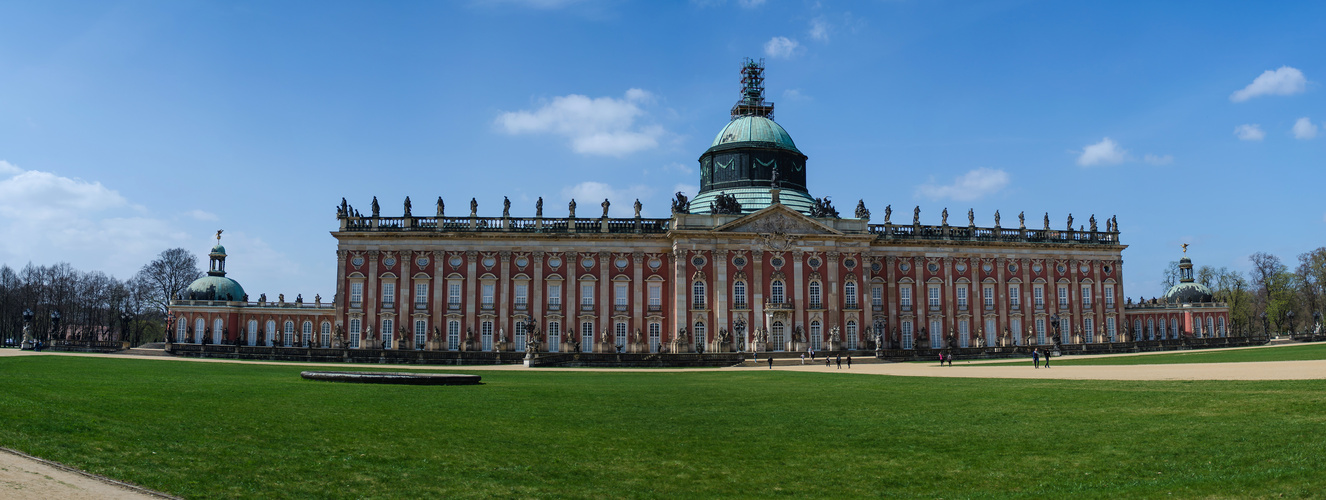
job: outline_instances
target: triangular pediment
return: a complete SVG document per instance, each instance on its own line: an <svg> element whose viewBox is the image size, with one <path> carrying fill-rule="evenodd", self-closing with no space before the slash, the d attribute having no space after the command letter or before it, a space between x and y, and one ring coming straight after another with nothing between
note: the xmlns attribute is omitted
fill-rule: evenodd
<svg viewBox="0 0 1326 500"><path fill-rule="evenodd" d="M814 219L780 204L775 204L718 227L713 231L727 233L785 234L790 235L812 235L816 234L839 235L843 233Z"/></svg>

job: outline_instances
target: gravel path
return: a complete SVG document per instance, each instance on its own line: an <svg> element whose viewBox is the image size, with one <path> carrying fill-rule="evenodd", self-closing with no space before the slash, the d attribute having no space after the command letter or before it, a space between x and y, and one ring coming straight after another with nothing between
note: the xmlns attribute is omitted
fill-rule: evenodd
<svg viewBox="0 0 1326 500"><path fill-rule="evenodd" d="M47 461L6 448L0 448L0 499L41 499L102 500L171 499L175 497L84 472L53 462Z"/></svg>

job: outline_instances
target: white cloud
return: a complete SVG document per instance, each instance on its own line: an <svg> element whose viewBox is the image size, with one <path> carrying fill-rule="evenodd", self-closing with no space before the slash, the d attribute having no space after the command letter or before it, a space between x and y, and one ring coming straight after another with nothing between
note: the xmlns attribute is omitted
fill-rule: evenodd
<svg viewBox="0 0 1326 500"><path fill-rule="evenodd" d="M1091 166L1117 164L1123 162L1128 158L1127 151L1121 148L1116 142L1106 136L1101 142L1086 146L1076 162L1081 166Z"/></svg>
<svg viewBox="0 0 1326 500"><path fill-rule="evenodd" d="M811 100L812 98L804 94L798 89L786 89L782 94L782 98L786 100L795 101Z"/></svg>
<svg viewBox="0 0 1326 500"><path fill-rule="evenodd" d="M1264 95L1290 95L1303 92L1306 87L1306 79L1300 70L1285 65L1273 71L1268 70L1257 77L1252 83L1230 95L1230 100L1234 102L1242 102L1252 98Z"/></svg>
<svg viewBox="0 0 1326 500"><path fill-rule="evenodd" d="M18 266L30 262L45 264L66 261L83 270L102 270L125 280L160 251L188 240L186 235L162 220L144 216L145 209L130 202L120 194L100 183L65 177L49 172L26 170L0 160L0 219L6 222L0 226L0 262Z"/></svg>
<svg viewBox="0 0 1326 500"><path fill-rule="evenodd" d="M954 179L951 184L943 185L935 185L933 179L918 187L916 191L918 195L932 199L949 199L959 201L969 201L978 199L997 192L1007 186L1009 182L1009 176L1005 171L986 168L980 168L970 171Z"/></svg>
<svg viewBox="0 0 1326 500"><path fill-rule="evenodd" d="M1164 155L1162 156L1148 153L1144 155L1143 162L1153 165L1167 165L1172 163L1174 159L1172 155Z"/></svg>
<svg viewBox="0 0 1326 500"><path fill-rule="evenodd" d="M766 0L738 0L739 5L744 8L754 8L759 7L765 4Z"/></svg>
<svg viewBox="0 0 1326 500"><path fill-rule="evenodd" d="M1265 133L1258 124L1244 124L1235 128L1234 133L1240 140L1249 141L1260 141L1264 139Z"/></svg>
<svg viewBox="0 0 1326 500"><path fill-rule="evenodd" d="M1306 140L1315 138L1318 130L1318 126L1310 121L1308 117L1302 117L1296 121L1292 129L1295 139Z"/></svg>
<svg viewBox="0 0 1326 500"><path fill-rule="evenodd" d="M810 28L807 35L812 39L823 42L829 41L831 27L828 21L822 16L814 18L810 22Z"/></svg>
<svg viewBox="0 0 1326 500"><path fill-rule="evenodd" d="M785 37L777 36L772 38L764 44L764 51L767 56L773 58L789 58L799 52L800 44L795 40Z"/></svg>
<svg viewBox="0 0 1326 500"><path fill-rule="evenodd" d="M638 125L637 121L649 115L641 106L653 103L654 97L649 92L639 89L629 89L621 99L609 97L592 98L576 94L558 97L534 111L503 112L495 121L507 134L548 133L562 136L569 139L572 150L580 154L620 156L657 147L666 132L660 125Z"/></svg>
<svg viewBox="0 0 1326 500"><path fill-rule="evenodd" d="M218 216L212 213L199 209L195 209L185 213L187 215L197 220L202 221L215 221L220 220Z"/></svg>
<svg viewBox="0 0 1326 500"><path fill-rule="evenodd" d="M577 204L577 217L599 217L602 213L601 204L604 199L610 200L609 215L613 217L627 217L635 215L633 204L636 199L648 198L652 191L645 185L635 185L624 188L616 188L604 183L592 181L586 181L573 186L564 188L561 193L563 197L569 200L574 199Z"/></svg>
<svg viewBox="0 0 1326 500"><path fill-rule="evenodd" d="M668 164L663 167L664 171L676 171L684 175L692 175L695 170L691 167L682 163L677 162Z"/></svg>

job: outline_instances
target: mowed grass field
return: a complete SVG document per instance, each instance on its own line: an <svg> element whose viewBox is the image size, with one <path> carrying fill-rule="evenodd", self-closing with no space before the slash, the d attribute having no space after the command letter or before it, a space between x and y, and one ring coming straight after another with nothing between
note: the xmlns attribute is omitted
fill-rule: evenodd
<svg viewBox="0 0 1326 500"><path fill-rule="evenodd" d="M483 371L484 385L456 387L381 386L307 381L298 376L301 367L42 356L0 358L0 444L97 473L190 498L367 498L546 497L561 498L866 497L1183 498L1206 497L1322 497L1326 480L1326 381L1260 382L1142 382L919 378L764 370L678 373Z"/></svg>
<svg viewBox="0 0 1326 500"><path fill-rule="evenodd" d="M1071 356L1052 357L1052 365L1130 365L1153 364L1214 363L1276 361L1326 360L1326 343L1311 344L1242 349L1214 349L1143 355L1129 355L1125 354L1085 358ZM981 366L1030 365L1030 357L1022 361L1003 363L989 363Z"/></svg>

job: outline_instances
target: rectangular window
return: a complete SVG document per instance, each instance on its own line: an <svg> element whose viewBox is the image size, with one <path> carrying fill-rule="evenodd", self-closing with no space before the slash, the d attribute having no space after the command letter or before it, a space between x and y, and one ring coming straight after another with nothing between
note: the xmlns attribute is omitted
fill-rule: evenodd
<svg viewBox="0 0 1326 500"><path fill-rule="evenodd" d="M968 305L968 288L964 285L960 286L956 289L957 299L957 304L960 310L966 310Z"/></svg>
<svg viewBox="0 0 1326 500"><path fill-rule="evenodd" d="M581 302L582 306L592 306L594 303L594 296L593 298L594 286L591 284L581 284Z"/></svg>
<svg viewBox="0 0 1326 500"><path fill-rule="evenodd" d="M1110 342L1116 342L1116 336L1117 332L1116 327L1116 320L1113 316L1106 319L1106 333Z"/></svg>
<svg viewBox="0 0 1326 500"><path fill-rule="evenodd" d="M733 297L734 307L738 309L742 309L746 308L747 301L746 296L746 285L744 281L738 281L734 283L733 290Z"/></svg>
<svg viewBox="0 0 1326 500"><path fill-rule="evenodd" d="M481 331L480 335L481 339L481 349L486 352L493 351L493 322L489 321L483 321L481 324Z"/></svg>
<svg viewBox="0 0 1326 500"><path fill-rule="evenodd" d="M461 284L456 282L452 282L448 284L448 304L450 309L459 309L461 301Z"/></svg>
<svg viewBox="0 0 1326 500"><path fill-rule="evenodd" d="M871 302L872 306L878 307L882 307L882 294L883 286L876 285L871 287Z"/></svg>
<svg viewBox="0 0 1326 500"><path fill-rule="evenodd" d="M1112 285L1107 285L1103 288L1105 304L1107 308L1114 308L1114 289Z"/></svg>
<svg viewBox="0 0 1326 500"><path fill-rule="evenodd" d="M901 330L903 349L913 349L913 323L909 320L903 320Z"/></svg>
<svg viewBox="0 0 1326 500"><path fill-rule="evenodd" d="M966 319L958 321L958 341L959 347L964 348L969 347L970 341L970 336L969 323Z"/></svg>
<svg viewBox="0 0 1326 500"><path fill-rule="evenodd" d="M355 349L360 348L361 332L361 320L357 318L354 318L349 321L349 339L350 348Z"/></svg>
<svg viewBox="0 0 1326 500"><path fill-rule="evenodd" d="M515 285L515 302L516 308L522 310L526 308L528 303L528 284L524 283L519 283Z"/></svg>
<svg viewBox="0 0 1326 500"><path fill-rule="evenodd" d="M423 349L427 341L427 323L423 320L416 320L414 324L414 349L419 350Z"/></svg>
<svg viewBox="0 0 1326 500"><path fill-rule="evenodd" d="M385 349L391 349L392 345L394 330L394 321L391 319L383 319L381 323L382 330L381 328L382 347Z"/></svg>
<svg viewBox="0 0 1326 500"><path fill-rule="evenodd" d="M483 283L481 289L481 304L483 309L492 309L494 305L494 297L495 285L491 283Z"/></svg>
<svg viewBox="0 0 1326 500"><path fill-rule="evenodd" d="M1015 309L1020 307L1020 287L1016 285L1009 285L1009 299L1010 307Z"/></svg>
<svg viewBox="0 0 1326 500"><path fill-rule="evenodd" d="M1091 321L1085 321L1083 325L1083 334L1085 343L1094 343L1094 326Z"/></svg>
<svg viewBox="0 0 1326 500"><path fill-rule="evenodd" d="M1067 308L1069 299L1068 296L1068 286L1059 286L1058 291L1059 307L1063 308Z"/></svg>
<svg viewBox="0 0 1326 500"><path fill-rule="evenodd" d="M1091 308L1091 289L1089 285L1086 285L1081 287L1081 294L1082 306L1085 308Z"/></svg>
<svg viewBox="0 0 1326 500"><path fill-rule="evenodd" d="M550 284L548 287L548 301L549 309L555 310L560 308L562 300L561 291L562 293L562 288L560 284Z"/></svg>
<svg viewBox="0 0 1326 500"><path fill-rule="evenodd" d="M620 283L614 286L614 304L618 311L625 311L628 304L628 285Z"/></svg>
<svg viewBox="0 0 1326 500"><path fill-rule="evenodd" d="M1033 289L1034 306L1038 309L1043 309L1045 304L1044 299L1044 289L1041 285L1036 285Z"/></svg>
<svg viewBox="0 0 1326 500"><path fill-rule="evenodd" d="M526 336L527 330L525 321L518 320L514 323L513 334L513 347L517 350L524 350L526 343Z"/></svg>
<svg viewBox="0 0 1326 500"><path fill-rule="evenodd" d="M556 321L550 321L547 325L547 348L549 352L559 352L561 344L560 327L560 323Z"/></svg>
<svg viewBox="0 0 1326 500"><path fill-rule="evenodd" d="M912 287L905 285L899 287L900 307L901 305L903 311L910 311L912 306Z"/></svg>
<svg viewBox="0 0 1326 500"><path fill-rule="evenodd" d="M1036 340L1037 344L1045 344L1046 331L1046 327L1044 318L1037 318L1035 322Z"/></svg>
<svg viewBox="0 0 1326 500"><path fill-rule="evenodd" d="M424 283L418 283L415 285L414 302L417 309L425 309L427 302L428 288L428 284Z"/></svg>
<svg viewBox="0 0 1326 500"><path fill-rule="evenodd" d="M363 293L363 283L356 282L350 285L350 297L351 307L360 307L362 303Z"/></svg>
<svg viewBox="0 0 1326 500"><path fill-rule="evenodd" d="M659 352L661 347L661 323L650 323L648 326L648 340L650 352L655 353Z"/></svg>
<svg viewBox="0 0 1326 500"><path fill-rule="evenodd" d="M394 307L395 299L395 292L396 288L395 283L382 283L382 304L384 308L390 308Z"/></svg>
<svg viewBox="0 0 1326 500"><path fill-rule="evenodd" d="M928 289L928 303L931 310L937 310L940 305L940 286L930 286Z"/></svg>
<svg viewBox="0 0 1326 500"><path fill-rule="evenodd" d="M581 322L581 352L592 352L594 340L594 322Z"/></svg>
<svg viewBox="0 0 1326 500"><path fill-rule="evenodd" d="M849 282L844 285L844 295L846 303L846 307L854 309L858 307L857 287L854 282Z"/></svg>

